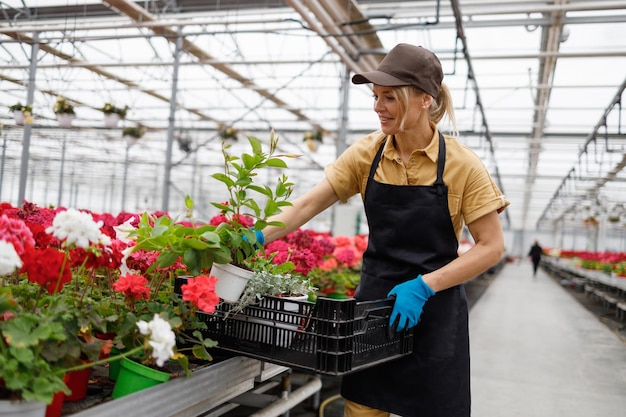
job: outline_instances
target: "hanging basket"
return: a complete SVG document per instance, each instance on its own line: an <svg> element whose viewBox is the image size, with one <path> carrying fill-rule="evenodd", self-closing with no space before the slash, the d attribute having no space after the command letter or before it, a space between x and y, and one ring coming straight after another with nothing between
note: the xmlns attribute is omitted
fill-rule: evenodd
<svg viewBox="0 0 626 417"><path fill-rule="evenodd" d="M67 128L71 127L73 121L75 117L75 115L67 113L57 113L56 115L60 127Z"/></svg>
<svg viewBox="0 0 626 417"><path fill-rule="evenodd" d="M106 128L115 128L118 126L120 119L121 121L121 117L119 114L115 113L110 113L108 114L104 114L104 123Z"/></svg>

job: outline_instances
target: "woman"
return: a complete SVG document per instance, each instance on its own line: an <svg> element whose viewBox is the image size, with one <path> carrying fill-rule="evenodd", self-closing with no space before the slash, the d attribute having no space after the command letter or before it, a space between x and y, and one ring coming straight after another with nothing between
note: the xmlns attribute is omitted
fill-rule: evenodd
<svg viewBox="0 0 626 417"><path fill-rule="evenodd" d="M438 132L437 124L446 114L454 124L454 116L449 92L442 82L443 74L439 60L433 53L421 47L400 43L388 53L375 71L355 75L352 80L354 84L373 83L374 109L379 118L381 130L364 137L352 145L333 163L326 168L323 180L275 219L284 222L286 228L264 228L266 244L296 229L337 201L345 202L354 194L361 193L369 226L368 249L364 252L361 281L354 298L362 300L396 297L391 319L398 329L414 329L415 347L412 355L342 377L341 395L346 399L345 416L387 416L392 413L404 416L470 416L468 317L463 282L476 276L499 261L503 252L503 237L498 215L509 203L499 190L476 155L453 139ZM465 222L476 244L461 257L457 257L458 242Z"/></svg>

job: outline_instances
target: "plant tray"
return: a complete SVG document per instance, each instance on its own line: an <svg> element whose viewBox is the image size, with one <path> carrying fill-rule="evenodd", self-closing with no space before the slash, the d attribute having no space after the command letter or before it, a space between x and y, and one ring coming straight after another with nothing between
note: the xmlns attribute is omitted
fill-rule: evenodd
<svg viewBox="0 0 626 417"><path fill-rule="evenodd" d="M208 329L204 331L205 336L218 341L218 348L281 365L333 376L338 376L392 360L411 353L413 346L413 332L390 332L388 323L394 300L388 299L358 302L354 299L339 300L320 297L315 303L275 297L265 297L259 304L248 306L240 313L229 313L233 306L225 303L220 304L214 314L201 313Z"/></svg>

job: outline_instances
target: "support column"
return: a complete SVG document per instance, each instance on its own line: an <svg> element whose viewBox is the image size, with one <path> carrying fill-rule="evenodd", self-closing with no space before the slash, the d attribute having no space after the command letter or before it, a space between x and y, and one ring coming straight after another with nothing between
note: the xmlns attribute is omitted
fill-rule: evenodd
<svg viewBox="0 0 626 417"><path fill-rule="evenodd" d="M170 103L170 111L168 121L167 142L165 168L163 184L163 191L161 209L166 213L169 209L169 190L172 165L172 155L175 124L175 116L177 108L177 93L178 77L183 38L179 30L179 34L177 38L174 54L173 74Z"/></svg>
<svg viewBox="0 0 626 417"><path fill-rule="evenodd" d="M30 142L32 126L31 124L25 124L23 137L20 174L19 182L18 199L17 205L21 206L25 198L26 185L28 174L29 153L30 149ZM37 65L37 58L39 49L38 34L36 31L33 35L33 43L31 49L31 58L30 62L28 86L26 103L29 107L33 105Z"/></svg>

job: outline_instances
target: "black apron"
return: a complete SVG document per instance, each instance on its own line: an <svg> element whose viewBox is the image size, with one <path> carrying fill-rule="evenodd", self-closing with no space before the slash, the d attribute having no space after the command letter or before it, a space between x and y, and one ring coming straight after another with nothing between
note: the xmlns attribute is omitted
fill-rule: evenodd
<svg viewBox="0 0 626 417"><path fill-rule="evenodd" d="M408 356L343 376L341 393L344 398L357 403L403 416L436 417L470 417L470 370L467 302L463 284L436 293L425 303L420 321L414 329L414 353ZM355 295L358 300L384 299L395 285L440 268L457 257L458 243L449 213L447 187L443 181L446 150L443 136L440 132L437 177L433 186L414 186L383 184L374 180L374 174L381 158L384 142L380 147L371 166L365 194L364 204L369 226L368 248L364 253L360 284Z"/></svg>

